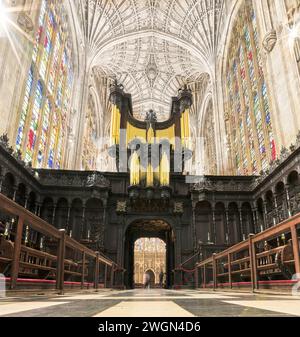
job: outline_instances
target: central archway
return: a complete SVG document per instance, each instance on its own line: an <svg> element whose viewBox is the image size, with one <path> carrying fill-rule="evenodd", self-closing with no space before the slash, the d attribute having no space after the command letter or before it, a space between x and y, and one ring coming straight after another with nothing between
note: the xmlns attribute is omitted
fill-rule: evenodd
<svg viewBox="0 0 300 337"><path fill-rule="evenodd" d="M166 221L162 220L145 220L141 219L133 222L131 224L127 229L125 237L124 254L124 264L126 271L124 277L124 282L127 289L133 289L135 284L134 277L134 249L135 243L138 239L145 238L156 238L160 239L165 242L166 246L166 284L167 288L172 288L173 284L173 274L172 272L175 266L175 262L174 246L175 238L174 233L172 228Z"/></svg>
<svg viewBox="0 0 300 337"><path fill-rule="evenodd" d="M150 269L146 271L147 272L145 273L149 275L149 279L150 287L153 288L154 288L155 284L155 274L153 270Z"/></svg>
<svg viewBox="0 0 300 337"><path fill-rule="evenodd" d="M163 286L160 281L162 279L161 274L166 275L166 243L162 240L158 238L142 238L135 241L134 256L134 278L135 288L139 288L144 287L146 278L150 278L150 284L151 288ZM164 282L164 276L163 279Z"/></svg>

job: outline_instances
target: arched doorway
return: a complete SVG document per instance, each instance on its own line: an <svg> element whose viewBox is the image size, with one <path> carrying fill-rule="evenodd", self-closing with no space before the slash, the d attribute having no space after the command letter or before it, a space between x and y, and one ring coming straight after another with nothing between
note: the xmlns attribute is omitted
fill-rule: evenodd
<svg viewBox="0 0 300 337"><path fill-rule="evenodd" d="M135 283L134 276L134 272L135 268L134 253L135 242L139 239L144 238L156 238L161 240L165 242L166 247L165 260L166 258L165 267L166 277L165 279L167 288L171 288L173 285L173 271L175 267L175 259L174 248L175 238L173 230L171 226L166 222L162 220L137 220L132 223L127 229L125 238L124 253L124 266L126 271L124 275L124 284L127 289L133 289ZM155 273L154 278L155 280Z"/></svg>
<svg viewBox="0 0 300 337"><path fill-rule="evenodd" d="M150 288L152 288L152 290L155 286L156 281L155 276L155 274L153 270L150 269L146 271L146 274L150 275L149 276L149 278Z"/></svg>
<svg viewBox="0 0 300 337"><path fill-rule="evenodd" d="M166 242L158 238L140 238L135 242L134 249L134 288L141 288L144 286L146 275L150 269L155 276L150 275L151 284L151 288L158 288L160 285L160 274L163 273L164 275L164 280L165 282L166 266Z"/></svg>

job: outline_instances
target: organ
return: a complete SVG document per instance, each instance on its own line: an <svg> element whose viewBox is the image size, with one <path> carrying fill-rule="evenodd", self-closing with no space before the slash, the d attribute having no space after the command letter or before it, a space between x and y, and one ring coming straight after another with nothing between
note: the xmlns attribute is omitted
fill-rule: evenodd
<svg viewBox="0 0 300 337"><path fill-rule="evenodd" d="M124 92L124 87L115 82L110 86L110 101L112 106L111 133L110 135L112 144L110 151L115 156L118 168L125 168L124 163L120 163L124 154L129 158L127 167L129 168L131 186L139 186L150 188L161 186L169 186L171 172L177 172L182 173L184 170L184 163L191 158L190 125L190 109L193 103L192 92L186 85L178 91L178 96L172 98L170 118L166 121L162 122L158 121L156 114L153 110L148 111L144 121L139 120L134 117L132 107L132 100L131 95ZM177 165L172 163L177 160Z"/></svg>

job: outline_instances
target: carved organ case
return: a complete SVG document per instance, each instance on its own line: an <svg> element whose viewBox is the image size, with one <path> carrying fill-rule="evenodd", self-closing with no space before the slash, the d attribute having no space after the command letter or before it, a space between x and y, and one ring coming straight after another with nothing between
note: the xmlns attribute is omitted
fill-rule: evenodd
<svg viewBox="0 0 300 337"><path fill-rule="evenodd" d="M124 93L124 87L115 82L111 85L110 100L112 107L111 132L111 138L112 146L110 150L111 155L115 157L118 171L126 172L130 172L130 186L140 186L148 188L161 187L166 187L170 185L170 174L175 173L183 173L185 164L192 156L190 137L190 111L193 101L191 90L186 86L178 91L178 96L172 98L170 118L167 121L159 122L155 113L152 109L147 113L144 121L138 120L133 116L132 101L131 95Z"/></svg>

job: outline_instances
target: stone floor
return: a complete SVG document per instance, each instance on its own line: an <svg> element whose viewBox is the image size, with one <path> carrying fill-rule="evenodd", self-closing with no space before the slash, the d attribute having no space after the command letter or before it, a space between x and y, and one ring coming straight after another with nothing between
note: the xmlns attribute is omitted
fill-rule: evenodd
<svg viewBox="0 0 300 337"><path fill-rule="evenodd" d="M118 317L238 317L274 317L300 316L300 297L296 296L270 295L227 292L207 292L191 290L182 291L152 290L110 291L105 290L95 293L66 294L65 296L49 295L18 297L8 297L0 299L0 316L5 317Z"/></svg>

